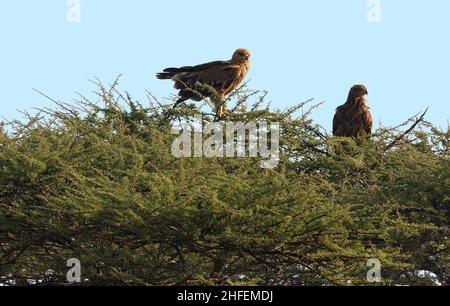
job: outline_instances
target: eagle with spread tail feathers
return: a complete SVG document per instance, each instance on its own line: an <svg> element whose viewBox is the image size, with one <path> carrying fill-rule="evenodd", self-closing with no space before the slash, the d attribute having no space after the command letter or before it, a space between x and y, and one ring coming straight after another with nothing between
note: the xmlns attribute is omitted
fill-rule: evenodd
<svg viewBox="0 0 450 306"><path fill-rule="evenodd" d="M179 68L167 68L162 72L157 74L157 79L172 79L175 83L174 88L180 91L178 94L179 98L175 104L174 108L187 100L200 101L208 97L213 102L217 116L220 118L226 113L225 96L237 88L240 83L244 80L250 68L250 63L249 59L251 55L247 49L237 49L230 60L226 61L216 61L194 66L186 66ZM213 88L217 94L213 93L210 88Z"/></svg>
<svg viewBox="0 0 450 306"><path fill-rule="evenodd" d="M373 122L369 109L366 103L366 95L368 95L368 91L366 87L360 84L361 85L354 85L351 89L346 103L338 107L333 122L333 134L334 136L358 138L370 136L372 132Z"/></svg>

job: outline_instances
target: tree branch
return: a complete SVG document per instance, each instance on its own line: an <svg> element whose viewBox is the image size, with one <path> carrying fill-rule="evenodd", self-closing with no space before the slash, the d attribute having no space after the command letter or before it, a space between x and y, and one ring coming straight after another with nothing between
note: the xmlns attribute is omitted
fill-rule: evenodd
<svg viewBox="0 0 450 306"><path fill-rule="evenodd" d="M388 145L386 146L385 151L387 151L394 147L399 142L406 136L416 128L418 124L422 122L424 119L429 109L428 107L409 129L396 138L395 140Z"/></svg>

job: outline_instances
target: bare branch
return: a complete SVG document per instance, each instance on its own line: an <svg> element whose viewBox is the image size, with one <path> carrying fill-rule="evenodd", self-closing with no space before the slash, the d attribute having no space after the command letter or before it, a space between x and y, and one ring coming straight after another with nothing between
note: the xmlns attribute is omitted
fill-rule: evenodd
<svg viewBox="0 0 450 306"><path fill-rule="evenodd" d="M399 136L392 142L388 145L386 146L385 151L387 151L395 146L406 136L416 128L419 123L423 122L424 119L429 109L428 107L422 114L415 122L411 127Z"/></svg>

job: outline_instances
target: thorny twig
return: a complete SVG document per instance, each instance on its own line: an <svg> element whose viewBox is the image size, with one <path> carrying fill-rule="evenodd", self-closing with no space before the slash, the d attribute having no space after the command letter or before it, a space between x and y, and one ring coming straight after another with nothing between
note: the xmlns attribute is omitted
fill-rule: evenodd
<svg viewBox="0 0 450 306"><path fill-rule="evenodd" d="M422 114L415 122L411 127L399 136L392 142L388 145L386 146L385 151L387 151L394 147L399 142L406 136L416 128L418 124L422 122L424 119L429 109L428 107Z"/></svg>

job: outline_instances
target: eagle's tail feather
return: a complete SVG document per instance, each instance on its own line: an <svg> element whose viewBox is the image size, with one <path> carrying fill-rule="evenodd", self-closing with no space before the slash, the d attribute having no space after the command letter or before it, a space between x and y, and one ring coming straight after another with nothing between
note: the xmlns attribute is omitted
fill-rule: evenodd
<svg viewBox="0 0 450 306"><path fill-rule="evenodd" d="M186 70L181 68L168 68L164 70L162 70L164 71L156 74L157 78L160 79L164 80L165 79L171 79L178 74L185 72L186 72Z"/></svg>

